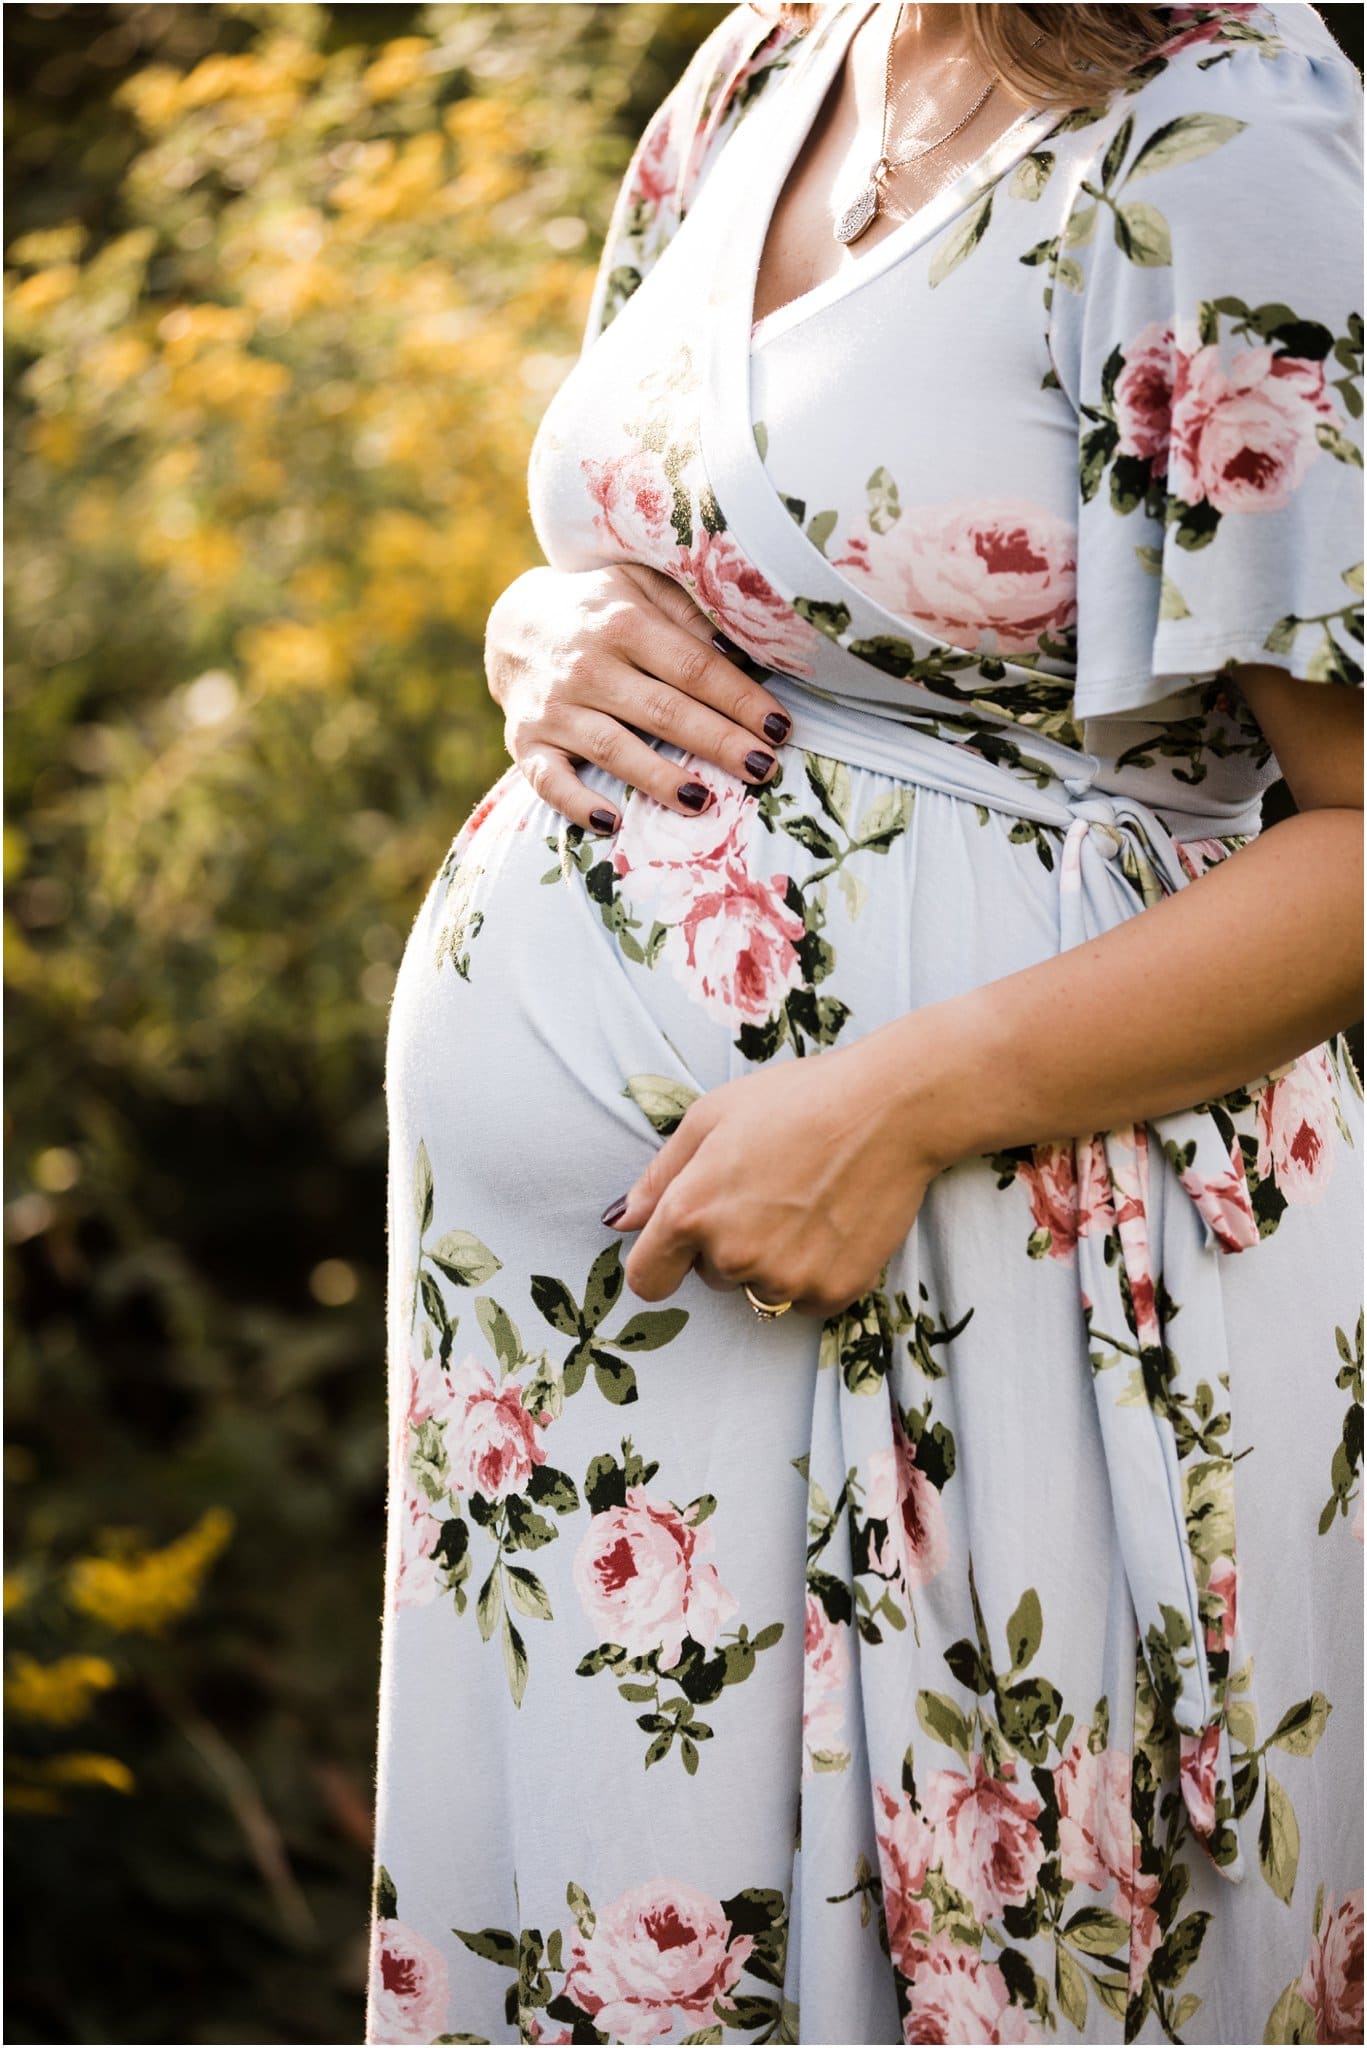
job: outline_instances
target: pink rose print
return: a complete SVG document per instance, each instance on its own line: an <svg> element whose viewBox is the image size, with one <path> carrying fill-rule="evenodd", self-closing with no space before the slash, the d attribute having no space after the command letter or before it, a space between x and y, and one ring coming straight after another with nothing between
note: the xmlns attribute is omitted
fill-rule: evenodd
<svg viewBox="0 0 1367 2048"><path fill-rule="evenodd" d="M908 1989L908 2009L903 2021L903 2037L908 2044L931 2043L956 2044L968 2042L1016 2043L1038 2038L1039 2029L1023 2008L1011 2004L1005 1977L998 1964L984 1959L978 1946L954 1941L943 1933L918 1952L915 1972Z"/></svg>
<svg viewBox="0 0 1367 2048"><path fill-rule="evenodd" d="M488 1370L471 1356L450 1375L452 1406L446 1425L446 1447L450 1464L452 1492L477 1493L490 1500L501 1500L524 1489L535 1466L546 1462L546 1453L538 1439L536 1420L522 1404L520 1384L509 1379L497 1386Z"/></svg>
<svg viewBox="0 0 1367 2048"><path fill-rule="evenodd" d="M611 546L630 559L655 564L677 552L679 545L670 522L673 505L673 489L655 458L646 451L633 452L603 461L582 458L581 464L591 496L599 508L594 517L594 528Z"/></svg>
<svg viewBox="0 0 1367 2048"><path fill-rule="evenodd" d="M1096 1754L1089 1748L1087 1728L1075 1726L1061 1760L1053 1775L1059 1810L1059 1850L1063 1874L1068 1880L1100 1892L1112 1878L1127 1886L1130 1881L1134 1858L1130 1811L1131 1763L1126 1751L1108 1748Z"/></svg>
<svg viewBox="0 0 1367 2048"><path fill-rule="evenodd" d="M1130 1888L1121 1888L1115 1908L1124 1918L1128 1914L1131 1926L1128 1981L1128 1992L1131 1997L1139 1990L1153 1955L1159 1945L1162 1932L1155 1903L1159 1886L1157 1876L1147 1875Z"/></svg>
<svg viewBox="0 0 1367 2048"><path fill-rule="evenodd" d="M1094 1230L1108 1231L1115 1221L1107 1163L1101 1141L1096 1137L1034 1146L1030 1158L1017 1168L1028 1190L1036 1228L1050 1232L1049 1257L1066 1258L1075 1250L1077 1238Z"/></svg>
<svg viewBox="0 0 1367 2048"><path fill-rule="evenodd" d="M650 208L657 208L674 193L677 184L678 170L671 120L663 119L655 124L645 139L645 145L633 168L631 203Z"/></svg>
<svg viewBox="0 0 1367 2048"><path fill-rule="evenodd" d="M1364 1894L1361 1888L1347 1894L1336 1908L1330 1895L1319 1935L1315 1939L1297 1988L1316 2015L1316 2042L1323 2043L1362 2042L1364 2031Z"/></svg>
<svg viewBox="0 0 1367 2048"><path fill-rule="evenodd" d="M1204 872L1228 856L1231 850L1223 841L1217 838L1207 838L1174 842L1180 864L1191 879L1196 879Z"/></svg>
<svg viewBox="0 0 1367 2048"><path fill-rule="evenodd" d="M1115 1200L1115 1224L1120 1233L1137 1339L1142 1346L1158 1346L1162 1342L1148 1236L1148 1133L1143 1125L1109 1133L1110 1178Z"/></svg>
<svg viewBox="0 0 1367 2048"><path fill-rule="evenodd" d="M1199 1738L1180 1734L1180 1777L1192 1825L1199 1834L1206 1835L1214 1828L1216 1817L1214 1808L1219 1730L1218 1724L1211 1723Z"/></svg>
<svg viewBox="0 0 1367 2048"><path fill-rule="evenodd" d="M1218 343L1201 344L1195 322L1179 321L1174 356L1169 488L1188 505L1206 500L1220 512L1269 511L1284 507L1321 451L1314 432L1318 420L1333 417L1334 406L1325 389L1322 365L1290 356L1275 356L1271 346L1263 345L1234 353L1228 372L1222 367Z"/></svg>
<svg viewBox="0 0 1367 2048"><path fill-rule="evenodd" d="M921 1963L932 1922L932 1905L920 1897L935 1851L934 1833L923 1817L884 1783L875 1783L875 1826L891 1959L906 1977L914 1976Z"/></svg>
<svg viewBox="0 0 1367 2048"><path fill-rule="evenodd" d="M877 603L897 617L914 620L938 639L979 652L1004 654L1037 647L1042 634L1057 636L1076 620L1076 530L1072 523L1027 500L1002 497L906 510L885 535L862 522L854 529L834 565L863 577Z"/></svg>
<svg viewBox="0 0 1367 2048"><path fill-rule="evenodd" d="M1167 472L1171 417L1173 377L1173 330L1162 322L1152 322L1138 333L1125 352L1124 366L1115 383L1115 413L1120 432L1117 453L1149 461L1152 477L1162 478Z"/></svg>
<svg viewBox="0 0 1367 2048"><path fill-rule="evenodd" d="M447 2030L448 1986L446 1961L434 1943L396 1919L375 1918L371 1936L370 2039L385 2043L430 2043Z"/></svg>
<svg viewBox="0 0 1367 2048"><path fill-rule="evenodd" d="M971 1778L956 1771L934 1771L922 1799L923 1814L934 1827L945 1876L967 1897L980 1917L996 1916L1006 1904L1023 1902L1032 1890L1046 1852L1035 1822L1042 1804L1035 1794L1023 1795L1015 1790L1016 1759L1005 1759L999 1778L988 1774L981 1751L976 1753Z"/></svg>
<svg viewBox="0 0 1367 2048"><path fill-rule="evenodd" d="M1236 1626L1238 1568L1235 1558L1222 1554L1212 1563L1206 1590L1209 1600L1219 1607L1218 1623L1207 1623L1205 1631L1206 1648L1211 1652L1231 1651L1234 1642Z"/></svg>
<svg viewBox="0 0 1367 2048"><path fill-rule="evenodd" d="M592 2018L600 2033L632 2042L652 2042L680 2027L697 2028L713 2019L713 2001L731 1991L753 1949L753 1938L739 1935L728 1942L731 1927L718 1901L680 1881L661 1878L633 1888L598 1913L592 1936L573 1942L563 1994Z"/></svg>
<svg viewBox="0 0 1367 2048"><path fill-rule="evenodd" d="M801 982L801 967L795 944L805 935L805 920L784 901L789 877L753 878L739 867L727 866L716 885L693 898L678 928L684 936L685 953L669 953L675 972L708 1014L729 1025L739 1020L763 1021L779 1007L788 990Z"/></svg>
<svg viewBox="0 0 1367 2048"><path fill-rule="evenodd" d="M712 792L713 802L698 816L685 816L639 793L624 806L623 821L613 845L613 865L618 878L629 881L632 901L645 901L665 923L683 918L700 894L722 883L726 865L744 865L744 845L754 817L741 780L710 767L698 776Z"/></svg>
<svg viewBox="0 0 1367 2048"><path fill-rule="evenodd" d="M444 1519L420 1488L410 1482L405 1487L401 1510L401 1541L394 1593L395 1606L416 1606L428 1604L441 1590L440 1565L432 1556Z"/></svg>
<svg viewBox="0 0 1367 2048"><path fill-rule="evenodd" d="M894 1409L892 1416L893 1445L871 1453L864 1509L866 1519L886 1522L888 1533L884 1544L870 1544L869 1556L871 1568L885 1578L900 1575L906 1587L926 1584L942 1570L949 1556L949 1537L940 1491L917 1464L914 1447Z"/></svg>
<svg viewBox="0 0 1367 2048"><path fill-rule="evenodd" d="M1286 1076L1270 1083L1259 1099L1257 1173L1261 1179L1271 1174L1281 1195L1292 1205L1320 1200L1332 1167L1333 1082L1326 1055L1320 1049L1300 1057Z"/></svg>
<svg viewBox="0 0 1367 2048"><path fill-rule="evenodd" d="M804 1649L804 1775L812 1774L814 1753L829 1753L842 1747L844 1715L844 1688L851 1673L847 1625L831 1621L820 1601L809 1592L806 1597Z"/></svg>
<svg viewBox="0 0 1367 2048"><path fill-rule="evenodd" d="M444 1420L454 1404L451 1380L437 1356L414 1358L410 1372L410 1392L407 1419L410 1426L415 1427L430 1419Z"/></svg>
<svg viewBox="0 0 1367 2048"><path fill-rule="evenodd" d="M712 1545L711 1525L689 1526L677 1509L638 1486L627 1489L626 1504L592 1517L572 1565L575 1587L586 1615L601 1632L600 1640L619 1644L635 1657L659 1650L662 1669L678 1663L686 1633L705 1646L714 1642L721 1624L737 1611L738 1601L720 1582L715 1566L699 1561Z"/></svg>
<svg viewBox="0 0 1367 2048"><path fill-rule="evenodd" d="M1226 4L1213 8L1207 5L1173 5L1168 10L1169 21L1176 25L1177 32L1161 43L1162 54L1167 58L1188 45L1213 41L1224 33L1224 17L1245 17L1254 11L1257 0L1226 0Z"/></svg>
<svg viewBox="0 0 1367 2048"><path fill-rule="evenodd" d="M780 596L738 548L727 531L714 534L703 528L699 532L681 568L696 600L753 659L767 667L802 677L812 672L807 656L817 632Z"/></svg>
<svg viewBox="0 0 1367 2048"><path fill-rule="evenodd" d="M1179 1177L1203 1219L1208 1223L1221 1247L1227 1252L1247 1249L1259 1242L1259 1231L1248 1185L1242 1152L1236 1141L1231 1147L1230 1165L1226 1172L1213 1180L1204 1180L1193 1166L1184 1170Z"/></svg>

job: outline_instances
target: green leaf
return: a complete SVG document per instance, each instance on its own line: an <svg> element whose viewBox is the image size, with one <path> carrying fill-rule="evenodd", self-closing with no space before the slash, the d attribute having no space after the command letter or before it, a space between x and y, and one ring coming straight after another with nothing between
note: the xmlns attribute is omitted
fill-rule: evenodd
<svg viewBox="0 0 1367 2048"><path fill-rule="evenodd" d="M530 1283L530 1290L534 1304L543 1317L557 1330L566 1335L580 1335L581 1323L577 1303L563 1282L550 1276L532 1275ZM569 1383L569 1361L565 1367L566 1393L572 1392Z"/></svg>
<svg viewBox="0 0 1367 2048"><path fill-rule="evenodd" d="M1118 1915L1101 1908L1083 1907L1067 1922L1063 1930L1068 1940L1081 1951L1090 1955L1106 1957L1124 1953L1130 1934L1130 1924Z"/></svg>
<svg viewBox="0 0 1367 2048"><path fill-rule="evenodd" d="M832 859L839 851L837 843L827 831L811 816L799 815L783 819L781 829L803 847L821 859Z"/></svg>
<svg viewBox="0 0 1367 2048"><path fill-rule="evenodd" d="M617 1349L631 1351L655 1350L673 1340L688 1321L688 1311L671 1307L665 1310L640 1312L632 1316L620 1332L605 1341Z"/></svg>
<svg viewBox="0 0 1367 2048"><path fill-rule="evenodd" d="M1282 1785L1269 1770L1266 1774L1266 1793L1258 1840L1259 1858L1264 1877L1272 1890L1285 1903L1290 1903L1296 1879L1300 1849L1299 1830L1293 1806Z"/></svg>
<svg viewBox="0 0 1367 2048"><path fill-rule="evenodd" d="M586 1891L574 1881L569 1881L566 1890L566 1901L581 1936L586 1940L590 1939L595 1931L596 1917Z"/></svg>
<svg viewBox="0 0 1367 2048"><path fill-rule="evenodd" d="M1145 202L1131 202L1117 206L1115 213L1115 240L1129 260L1142 267L1159 267L1171 264L1171 239L1167 221L1157 209Z"/></svg>
<svg viewBox="0 0 1367 2048"><path fill-rule="evenodd" d="M561 1515L574 1511L579 1507L578 1491L572 1479L566 1474L549 1465L534 1466L529 1478L526 1491L529 1498Z"/></svg>
<svg viewBox="0 0 1367 2048"><path fill-rule="evenodd" d="M1176 1987L1198 1958L1210 1917L1209 1911L1201 1910L1188 1915L1173 1927L1151 1959L1149 1974L1155 1984L1167 1988Z"/></svg>
<svg viewBox="0 0 1367 2048"><path fill-rule="evenodd" d="M428 1255L449 1278L464 1286L480 1286L501 1268L502 1262L473 1234L463 1231L453 1231L444 1234L428 1251Z"/></svg>
<svg viewBox="0 0 1367 2048"><path fill-rule="evenodd" d="M624 1274L621 1261L622 1247L620 1239L614 1239L594 1260L586 1282L583 1300L583 1326L590 1330L596 1330L619 1296L624 1284Z"/></svg>
<svg viewBox="0 0 1367 2048"><path fill-rule="evenodd" d="M928 270L928 281L932 289L940 283L971 254L986 233L991 218L992 194L991 190L940 242Z"/></svg>
<svg viewBox="0 0 1367 2048"><path fill-rule="evenodd" d="M373 1889L373 1909L378 1918L398 1918L398 1909L396 1888L386 1868L381 1864L377 1869Z"/></svg>
<svg viewBox="0 0 1367 2048"><path fill-rule="evenodd" d="M525 1567L510 1564L505 1568L508 1592L513 1604L521 1612L531 1618L549 1620L553 1618L549 1598L542 1584L535 1574Z"/></svg>
<svg viewBox="0 0 1367 2048"><path fill-rule="evenodd" d="M902 515L897 483L885 466L879 465L867 480L868 521L873 531L881 535L887 533Z"/></svg>
<svg viewBox="0 0 1367 2048"><path fill-rule="evenodd" d="M838 514L833 509L814 515L808 523L806 530L807 539L820 551L824 553L826 545L838 522Z"/></svg>
<svg viewBox="0 0 1367 2048"><path fill-rule="evenodd" d="M836 759L808 752L804 757L806 778L822 809L833 822L844 829L850 801L851 785L848 767Z"/></svg>
<svg viewBox="0 0 1367 2048"><path fill-rule="evenodd" d="M473 1931L451 1928L452 1933L473 1953L502 1967L516 1970L519 1965L519 1944L516 1936L506 1931L489 1928Z"/></svg>
<svg viewBox="0 0 1367 2048"><path fill-rule="evenodd" d="M432 1223L434 1212L434 1187L430 1158L424 1141L419 1139L415 1167L415 1204L421 1236Z"/></svg>
<svg viewBox="0 0 1367 2048"><path fill-rule="evenodd" d="M690 1103L698 1098L698 1092L688 1084L654 1074L640 1074L629 1078L622 1092L636 1104L659 1135L668 1137L680 1123Z"/></svg>
<svg viewBox="0 0 1367 2048"><path fill-rule="evenodd" d="M1297 2043L1314 2044L1318 2039L1318 2025L1315 2011L1306 2001L1300 1987L1300 1979L1288 1984L1272 2009L1263 2037L1264 2043Z"/></svg>
<svg viewBox="0 0 1367 2048"><path fill-rule="evenodd" d="M1085 1976L1062 1944L1057 1944L1055 1954L1055 1986L1063 2013L1073 2027L1080 2033L1085 2023L1088 2002Z"/></svg>
<svg viewBox="0 0 1367 2048"><path fill-rule="evenodd" d="M503 1620L503 1646L505 1669L514 1703L520 1707L524 1696L528 1671L527 1657L523 1639L505 1609Z"/></svg>
<svg viewBox="0 0 1367 2048"><path fill-rule="evenodd" d="M1160 593L1159 618L1165 620L1176 620L1191 616L1190 609L1180 591L1172 580L1164 575L1161 582Z"/></svg>
<svg viewBox="0 0 1367 2048"><path fill-rule="evenodd" d="M1364 583L1364 564L1360 561L1351 568L1342 572L1342 579L1349 588L1359 595L1363 595Z"/></svg>
<svg viewBox="0 0 1367 2048"><path fill-rule="evenodd" d="M1317 1690L1307 1699L1294 1706L1284 1714L1269 1739L1271 1744L1299 1756L1309 1756L1313 1753L1325 1729L1331 1706L1325 1695Z"/></svg>
<svg viewBox="0 0 1367 2048"><path fill-rule="evenodd" d="M856 835L859 842L866 850L884 851L909 828L913 809L913 793L908 787L884 791L866 808L860 819Z"/></svg>
<svg viewBox="0 0 1367 2048"><path fill-rule="evenodd" d="M478 1296L475 1303L476 1315L480 1328L505 1372L516 1365L522 1354L521 1340L516 1328L506 1311L488 1296Z"/></svg>
<svg viewBox="0 0 1367 2048"><path fill-rule="evenodd" d="M487 1641L491 1638L502 1610L502 1595L498 1567L494 1565L479 1592L477 1602L477 1619L482 1639Z"/></svg>
<svg viewBox="0 0 1367 2048"><path fill-rule="evenodd" d="M1034 203L1041 197L1055 163L1054 153L1046 150L1028 154L1018 166L1008 188L1011 197Z"/></svg>
<svg viewBox="0 0 1367 2048"><path fill-rule="evenodd" d="M1027 1588L1007 1623L1006 1633L1011 1672L1015 1672L1028 1665L1038 1651L1042 1637L1042 1613L1037 1591L1033 1588Z"/></svg>
<svg viewBox="0 0 1367 2048"><path fill-rule="evenodd" d="M916 1702L918 1719L925 1730L932 1738L955 1749L967 1763L971 1742L971 1724L957 1705L946 1696L926 1689L918 1691Z"/></svg>
<svg viewBox="0 0 1367 2048"><path fill-rule="evenodd" d="M1301 622L1295 614L1281 617L1269 631L1262 645L1265 651L1281 653L1291 652Z"/></svg>
<svg viewBox="0 0 1367 2048"><path fill-rule="evenodd" d="M1132 164L1124 182L1199 159L1220 147L1245 128L1247 123L1233 117L1204 112L1177 117L1161 125L1143 145Z"/></svg>
<svg viewBox="0 0 1367 2048"><path fill-rule="evenodd" d="M628 1362L617 1358L610 1352L594 1347L593 1354L595 1381L601 1394L614 1405L625 1405L635 1401L639 1396L634 1370Z"/></svg>

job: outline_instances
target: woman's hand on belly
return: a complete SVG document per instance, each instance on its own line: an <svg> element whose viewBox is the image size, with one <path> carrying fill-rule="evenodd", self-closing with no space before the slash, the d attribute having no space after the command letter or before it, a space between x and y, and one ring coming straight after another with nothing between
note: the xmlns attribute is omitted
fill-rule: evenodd
<svg viewBox="0 0 1367 2048"><path fill-rule="evenodd" d="M911 1229L937 1165L908 1140L905 1122L889 1114L886 1087L875 1062L857 1044L750 1072L699 1096L628 1193L621 1214L603 1214L617 1229L641 1232L625 1264L627 1283L641 1299L657 1301L673 1293L694 1266L709 1286L729 1290L748 1283L765 1300L790 1300L796 1308L823 1317L838 1312L878 1285L884 1266Z"/></svg>
<svg viewBox="0 0 1367 2048"><path fill-rule="evenodd" d="M505 712L505 741L511 756L541 800L570 820L594 831L612 832L620 822L620 811L586 786L575 770L588 761L682 814L694 814L712 800L707 788L642 738L653 735L758 787L774 772L772 748L786 738L792 722L781 704L747 674L739 648L729 655L714 643L714 627L682 587L656 569L623 563L583 572L536 567L509 584L488 615L484 664L490 692Z"/></svg>

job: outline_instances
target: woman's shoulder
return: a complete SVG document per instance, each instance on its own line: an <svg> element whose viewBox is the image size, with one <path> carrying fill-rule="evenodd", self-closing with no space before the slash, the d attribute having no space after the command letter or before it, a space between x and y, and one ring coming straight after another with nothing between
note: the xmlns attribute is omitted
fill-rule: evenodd
<svg viewBox="0 0 1367 2048"><path fill-rule="evenodd" d="M1258 144L1296 137L1341 148L1361 134L1363 80L1308 0L1255 0L1255 4L1170 8L1171 33L1137 71L1134 83L1111 98L1102 123L1108 137L1125 127L1148 138L1142 176L1200 160L1223 139L1256 127ZM1239 151L1245 160L1254 153L1251 137Z"/></svg>

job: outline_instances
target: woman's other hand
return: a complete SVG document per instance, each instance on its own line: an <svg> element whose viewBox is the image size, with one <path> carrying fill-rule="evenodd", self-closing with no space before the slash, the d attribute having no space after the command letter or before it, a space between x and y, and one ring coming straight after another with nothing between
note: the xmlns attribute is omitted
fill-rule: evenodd
<svg viewBox="0 0 1367 2048"><path fill-rule="evenodd" d="M584 785L575 768L588 761L681 814L695 814L712 800L706 787L648 744L643 734L667 741L759 788L774 771L773 749L786 738L792 723L782 705L748 674L745 655L716 631L682 587L659 571L627 563L582 572L535 567L510 583L490 611L484 644L487 687L504 712L507 749L539 797L558 813L591 830L611 833L620 822L620 810Z"/></svg>

